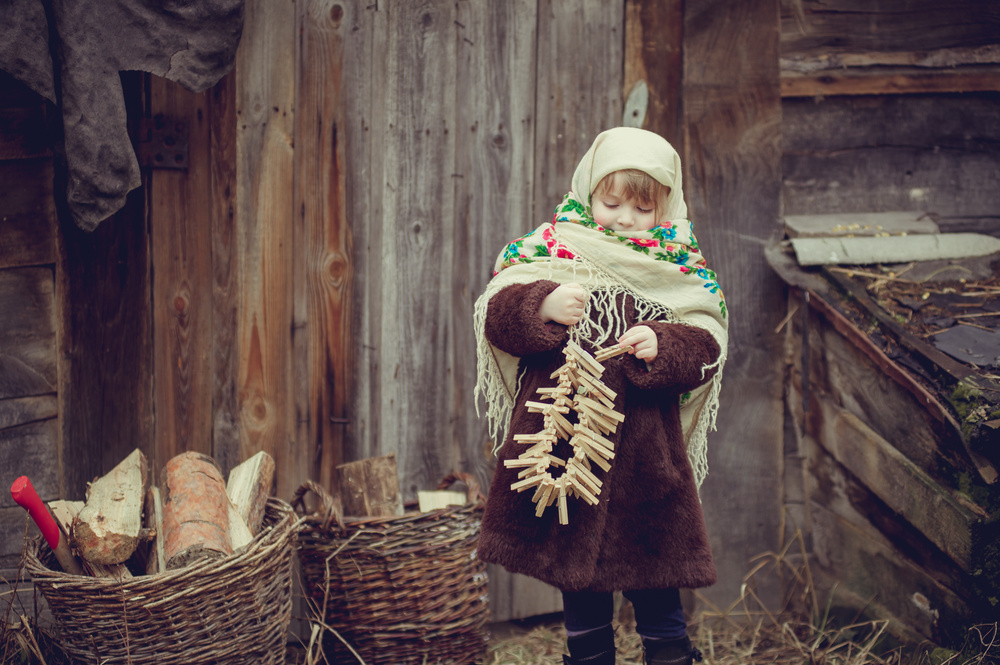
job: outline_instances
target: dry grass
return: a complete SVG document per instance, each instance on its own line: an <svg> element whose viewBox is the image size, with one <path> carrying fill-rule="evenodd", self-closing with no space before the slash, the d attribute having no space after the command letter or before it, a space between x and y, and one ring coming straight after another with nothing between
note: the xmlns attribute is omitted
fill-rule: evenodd
<svg viewBox="0 0 1000 665"><path fill-rule="evenodd" d="M930 643L901 645L890 635L888 621L858 621L837 625L830 616L829 603L821 603L816 593L801 534L797 534L780 552L763 554L755 558L753 567L744 579L739 599L728 608L720 609L698 593L699 605L706 608L690 626L694 644L703 652L705 665L1000 665L1000 641L997 624L974 626L968 633L966 643L959 652L941 649ZM551 622L533 628L520 635L493 641L484 665L557 665L562 663L566 635L558 623ZM640 640L626 611L621 613L616 637L619 665L642 664ZM756 590L776 581L785 592L779 608L767 608Z"/></svg>

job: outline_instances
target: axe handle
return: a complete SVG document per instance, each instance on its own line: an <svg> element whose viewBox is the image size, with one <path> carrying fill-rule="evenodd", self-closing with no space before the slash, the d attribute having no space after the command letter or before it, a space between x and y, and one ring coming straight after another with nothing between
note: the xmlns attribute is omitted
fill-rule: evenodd
<svg viewBox="0 0 1000 665"><path fill-rule="evenodd" d="M34 521L65 572L80 575L85 574L80 563L70 550L67 539L40 498L27 476L22 476L15 480L11 487L11 495L14 501L26 509Z"/></svg>

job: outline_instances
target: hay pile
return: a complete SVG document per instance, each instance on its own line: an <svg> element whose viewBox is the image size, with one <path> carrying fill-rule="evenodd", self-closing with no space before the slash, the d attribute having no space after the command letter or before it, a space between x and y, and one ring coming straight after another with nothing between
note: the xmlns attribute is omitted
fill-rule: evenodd
<svg viewBox="0 0 1000 665"><path fill-rule="evenodd" d="M1000 665L1000 638L996 623L970 627L964 646L957 651L940 648L930 643L902 644L890 634L888 621L847 621L840 625L831 616L830 603L821 603L813 583L802 537L800 532L779 553L766 553L754 558L754 566L744 579L740 598L728 608L720 610L698 592L698 605L705 608L689 627L693 642L703 654L705 665ZM493 640L484 665L561 665L565 646L565 631L556 618L517 635ZM628 604L625 600L617 624L616 640L619 665L642 665L642 648ZM762 601L756 589L776 583L785 591L780 609L769 609Z"/></svg>

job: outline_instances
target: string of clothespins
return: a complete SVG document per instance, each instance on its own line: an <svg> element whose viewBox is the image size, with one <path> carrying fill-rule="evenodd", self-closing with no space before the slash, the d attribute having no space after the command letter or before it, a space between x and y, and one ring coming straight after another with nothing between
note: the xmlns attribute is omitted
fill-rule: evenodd
<svg viewBox="0 0 1000 665"><path fill-rule="evenodd" d="M568 524L568 498L576 496L596 506L603 484L593 471L594 465L607 473L615 456L613 442L608 438L624 420L624 415L613 408L616 395L601 379L605 369L601 362L633 350L631 346L614 346L601 349L592 355L570 339L563 350L566 362L549 376L558 380L556 387L538 387L539 401L526 401L529 412L542 413L544 428L535 434L516 434L514 441L530 446L516 458L504 461L507 468L523 468L510 489L520 492L535 488L532 500L536 505L535 515L541 517L548 506L558 504L559 524ZM567 440L572 448L572 453L566 461L552 454L554 447L561 440ZM552 476L553 466L565 469L559 476ZM572 410L576 415L576 423L566 417Z"/></svg>

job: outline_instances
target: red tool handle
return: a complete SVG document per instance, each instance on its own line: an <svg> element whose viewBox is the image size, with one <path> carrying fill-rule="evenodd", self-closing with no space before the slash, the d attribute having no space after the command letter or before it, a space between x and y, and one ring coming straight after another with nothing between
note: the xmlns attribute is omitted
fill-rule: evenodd
<svg viewBox="0 0 1000 665"><path fill-rule="evenodd" d="M80 575L84 574L79 561L73 554L59 527L27 477L22 476L15 480L11 487L11 494L14 501L26 509L32 517L63 569L68 573Z"/></svg>
<svg viewBox="0 0 1000 665"><path fill-rule="evenodd" d="M58 526L45 505L41 500L27 476L21 476L15 480L11 487L11 493L13 500L27 510L45 538L49 546L53 551L58 547L60 536L60 531Z"/></svg>

